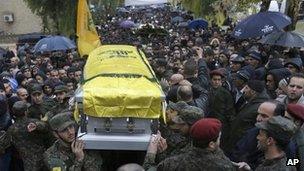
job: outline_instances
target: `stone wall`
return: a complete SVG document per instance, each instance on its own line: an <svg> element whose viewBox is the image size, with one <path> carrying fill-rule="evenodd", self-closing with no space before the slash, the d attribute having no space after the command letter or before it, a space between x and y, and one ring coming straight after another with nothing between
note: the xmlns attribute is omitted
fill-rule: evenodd
<svg viewBox="0 0 304 171"><path fill-rule="evenodd" d="M40 18L36 15L32 13L23 0L0 0L0 31L3 31L2 34L22 34L36 32L41 32L42 28L42 22ZM3 16L3 15L7 15L5 14L13 14L14 21L10 23L5 22Z"/></svg>

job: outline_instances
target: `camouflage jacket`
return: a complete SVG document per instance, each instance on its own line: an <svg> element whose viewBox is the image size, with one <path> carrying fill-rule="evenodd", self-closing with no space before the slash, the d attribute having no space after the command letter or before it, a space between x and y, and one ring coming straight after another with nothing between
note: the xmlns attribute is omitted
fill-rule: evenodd
<svg viewBox="0 0 304 171"><path fill-rule="evenodd" d="M264 160L262 164L259 165L256 169L256 171L296 171L296 168L293 166L286 166L287 160L287 159L285 155L282 156L274 159L268 160Z"/></svg>
<svg viewBox="0 0 304 171"><path fill-rule="evenodd" d="M46 99L43 103L39 105L35 104L33 104L29 107L28 112L29 110L28 117L30 118L34 118L39 119L43 118L48 111L52 110L53 107L57 105L56 104L54 100L52 99Z"/></svg>
<svg viewBox="0 0 304 171"><path fill-rule="evenodd" d="M48 130L45 123L35 119L31 119L26 117L22 117L17 119L13 125L9 127L8 131L4 134L5 138L0 138L0 148L6 148L12 145L15 147L21 156L24 164L25 171L32 171L39 170L43 168L43 154L46 149L43 137ZM32 132L27 132L27 125L31 122L35 123L37 126L36 130Z"/></svg>
<svg viewBox="0 0 304 171"><path fill-rule="evenodd" d="M156 170L163 171L218 171L233 171L237 169L233 166L231 161L223 154L222 150L219 149L214 151L211 151L207 149L202 149L194 147L190 147L186 153L170 157L161 162L157 165L154 163L155 157L155 155L151 154L148 153L145 160L145 163L149 163L151 164L146 164L146 166L150 166L149 168L145 167L145 169L153 170L152 166L156 166Z"/></svg>
<svg viewBox="0 0 304 171"><path fill-rule="evenodd" d="M44 162L46 166L49 170L59 169L62 171L79 171L83 170L90 171L97 171L101 170L102 160L96 153L92 152L86 152L85 150L85 155L84 160L80 162L76 160L76 156L75 155L72 151L70 147L67 147L62 144L58 139L44 154Z"/></svg>

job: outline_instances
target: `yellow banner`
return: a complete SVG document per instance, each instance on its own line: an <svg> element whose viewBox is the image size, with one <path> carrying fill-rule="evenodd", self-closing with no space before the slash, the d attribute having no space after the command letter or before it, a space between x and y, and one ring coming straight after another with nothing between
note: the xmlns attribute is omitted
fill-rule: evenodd
<svg viewBox="0 0 304 171"><path fill-rule="evenodd" d="M81 57L85 55L89 55L90 52L95 49L101 45L101 43L94 24L88 5L86 0L79 0L78 3L77 22L77 41L78 51Z"/></svg>

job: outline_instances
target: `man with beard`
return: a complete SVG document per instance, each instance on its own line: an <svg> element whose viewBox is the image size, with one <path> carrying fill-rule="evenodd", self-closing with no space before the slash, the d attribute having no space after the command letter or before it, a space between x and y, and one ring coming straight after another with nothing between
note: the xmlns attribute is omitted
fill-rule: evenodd
<svg viewBox="0 0 304 171"><path fill-rule="evenodd" d="M54 99L45 99L44 101L44 94L42 90L42 87L38 84L34 84L30 89L31 101L31 105L29 108L29 112L28 117L33 118L40 119L44 117L47 111L51 110L56 104L55 103L53 100Z"/></svg>
<svg viewBox="0 0 304 171"><path fill-rule="evenodd" d="M304 99L303 95L304 91L304 75L300 73L299 73L292 75L289 81L287 88L287 95L283 95L275 99L285 104L286 105L291 104L289 103L296 104L304 104Z"/></svg>
<svg viewBox="0 0 304 171"><path fill-rule="evenodd" d="M84 142L76 138L76 132L77 127L75 122L72 118L72 112L67 112L58 114L52 118L49 122L50 126L53 131L54 136L58 139L44 154L44 158L45 164L49 170L100 170L102 162L98 155L84 151Z"/></svg>
<svg viewBox="0 0 304 171"><path fill-rule="evenodd" d="M264 152L264 160L256 169L256 171L275 170L294 171L297 169L293 166L286 166L287 158L284 150L287 146L296 129L295 125L292 121L281 116L274 116L267 121L263 122L256 123L256 127L260 129L257 137L258 141L258 146L257 144L258 149ZM244 170L251 170L245 162L240 168L247 168Z"/></svg>

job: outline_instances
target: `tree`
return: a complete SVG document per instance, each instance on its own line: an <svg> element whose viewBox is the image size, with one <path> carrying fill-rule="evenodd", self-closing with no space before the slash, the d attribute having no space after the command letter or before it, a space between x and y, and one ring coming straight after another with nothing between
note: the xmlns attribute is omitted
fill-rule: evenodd
<svg viewBox="0 0 304 171"><path fill-rule="evenodd" d="M295 30L298 19L299 10L300 6L300 0L288 0L287 3L287 9L286 13L291 19L292 23L288 26L286 30L289 31Z"/></svg>
<svg viewBox="0 0 304 171"><path fill-rule="evenodd" d="M77 0L24 0L29 8L30 8L32 12L41 17L43 26L44 28L44 32L55 33L60 33L64 35L69 36L75 34L76 20L76 18Z"/></svg>

